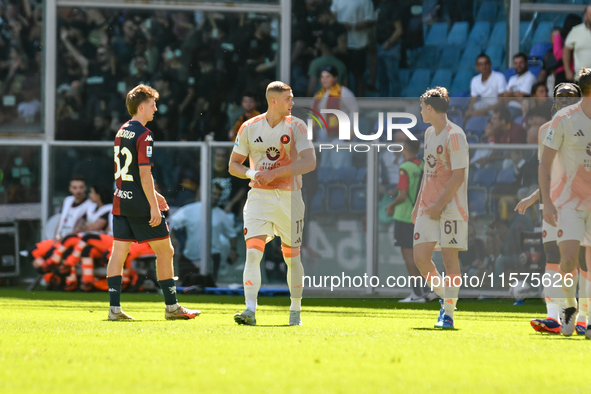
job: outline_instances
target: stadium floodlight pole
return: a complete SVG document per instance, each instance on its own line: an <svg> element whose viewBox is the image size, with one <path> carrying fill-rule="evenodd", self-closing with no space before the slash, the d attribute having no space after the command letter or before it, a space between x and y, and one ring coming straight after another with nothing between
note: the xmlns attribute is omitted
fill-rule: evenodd
<svg viewBox="0 0 591 394"><path fill-rule="evenodd" d="M57 67L56 66L57 42L57 11L56 0L45 0L43 24L43 69L44 74L42 86L44 94L43 119L44 134L45 140L42 147L41 168L41 234L44 234L49 216L50 212L49 206L50 202L50 182L51 144L55 138L55 112L56 108L55 101Z"/></svg>
<svg viewBox="0 0 591 394"><path fill-rule="evenodd" d="M291 56L291 16L292 0L281 0L281 19L280 42L279 50L280 50L279 72L280 80L288 85L290 84Z"/></svg>

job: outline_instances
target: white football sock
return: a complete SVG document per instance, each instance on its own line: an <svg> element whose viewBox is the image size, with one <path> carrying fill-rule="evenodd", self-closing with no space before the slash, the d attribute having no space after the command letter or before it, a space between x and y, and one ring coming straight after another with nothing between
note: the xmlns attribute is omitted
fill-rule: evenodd
<svg viewBox="0 0 591 394"><path fill-rule="evenodd" d="M577 322L585 322L586 324L588 313L588 304L587 281L585 277L581 272L579 275L579 292L578 296L579 300L579 311L578 315Z"/></svg>
<svg viewBox="0 0 591 394"><path fill-rule="evenodd" d="M244 291L246 303L246 308L252 312L256 311L258 293L261 286L261 279L260 262L264 253L257 249L249 248L246 252L246 259L243 277Z"/></svg>
<svg viewBox="0 0 591 394"><path fill-rule="evenodd" d="M450 275L445 279L450 281L448 285L445 286L444 291L444 306L445 314L453 319L456 305L457 304L460 287L454 285L453 279L456 277L460 277L460 280L456 279L455 284L461 283L461 275Z"/></svg>
<svg viewBox="0 0 591 394"><path fill-rule="evenodd" d="M570 273L565 273L561 270L562 277L568 276L568 282L571 283L572 281L572 285L568 286L563 278L562 282L562 286L564 301L564 308L568 308L573 307L577 308L576 292L578 280L578 274L577 270Z"/></svg>
<svg viewBox="0 0 591 394"><path fill-rule="evenodd" d="M545 298L547 310L547 317L559 321L559 316L561 307L560 304L561 298L563 297L561 288L554 285L554 280L549 286L544 288ZM554 276L559 272L554 270L546 268L545 273L551 280L558 277Z"/></svg>
<svg viewBox="0 0 591 394"><path fill-rule="evenodd" d="M287 280L290 292L291 300L290 310L295 311L301 311L301 301L303 293L303 287L304 269L301 260L301 256L298 249L298 256L286 257L285 252L283 256L287 266Z"/></svg>

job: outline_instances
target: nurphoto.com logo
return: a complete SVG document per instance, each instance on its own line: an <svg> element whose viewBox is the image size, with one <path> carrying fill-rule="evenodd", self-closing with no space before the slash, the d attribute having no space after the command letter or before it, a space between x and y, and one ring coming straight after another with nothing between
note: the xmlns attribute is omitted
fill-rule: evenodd
<svg viewBox="0 0 591 394"><path fill-rule="evenodd" d="M384 124L384 113L379 111L378 118L378 130L373 134L362 134L359 129L359 112L353 112L353 133L360 141L376 141L377 143L370 144L358 143L353 144L327 143L319 143L319 151L328 150L355 152L367 152L374 147L379 151L385 145L379 143L385 129L387 141L393 141L393 131L400 130L411 140L418 140L409 130L417 124L417 120L416 116L410 113L402 112L386 112L386 118L387 122ZM303 108L312 112L306 112L312 119L307 120L307 138L312 141L314 121L322 129L329 130L328 124L322 114L327 114L336 116L338 123L338 141L351 141L351 123L349 117L345 112L335 109L320 109L320 113L312 108L305 107ZM388 144L384 147L391 152L401 152L404 147L400 144ZM407 123L398 123L405 119L411 120Z"/></svg>

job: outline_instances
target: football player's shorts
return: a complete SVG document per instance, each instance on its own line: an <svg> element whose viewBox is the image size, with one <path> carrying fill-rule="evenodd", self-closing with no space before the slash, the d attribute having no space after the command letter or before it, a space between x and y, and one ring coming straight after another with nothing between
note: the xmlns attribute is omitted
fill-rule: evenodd
<svg viewBox="0 0 591 394"><path fill-rule="evenodd" d="M463 251L467 250L468 239L468 222L461 220L450 220L442 217L438 220L431 220L428 215L422 215L416 219L414 230L414 245L430 242L439 242L442 248L451 248L458 249Z"/></svg>
<svg viewBox="0 0 591 394"><path fill-rule="evenodd" d="M151 217L143 217L125 216L113 215L113 239L120 241L127 241L131 242L136 241L139 243L154 241L168 238L170 234L168 226L163 215L161 223L155 227L151 227L149 223Z"/></svg>
<svg viewBox="0 0 591 394"><path fill-rule="evenodd" d="M267 237L265 243L271 241L276 236L280 236L282 243L292 247L297 247L301 246L304 221L304 213L305 209L302 195L300 190L292 191L276 189L260 189L254 188L249 191L247 201L244 207L244 233L245 239L266 235Z"/></svg>
<svg viewBox="0 0 591 394"><path fill-rule="evenodd" d="M558 209L557 243L568 240L575 240L586 246L591 246L591 212L579 210L564 207Z"/></svg>
<svg viewBox="0 0 591 394"><path fill-rule="evenodd" d="M552 242L556 242L558 238L557 236L558 230L558 228L549 224L544 220L542 220L542 231L543 243Z"/></svg>

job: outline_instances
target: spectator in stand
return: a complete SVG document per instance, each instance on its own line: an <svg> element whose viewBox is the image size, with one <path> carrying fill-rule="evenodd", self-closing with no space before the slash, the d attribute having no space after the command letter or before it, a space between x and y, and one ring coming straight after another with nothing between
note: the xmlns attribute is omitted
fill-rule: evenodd
<svg viewBox="0 0 591 394"><path fill-rule="evenodd" d="M499 107L494 110L491 119L491 124L494 129L494 142L498 144L521 143L526 143L526 132L524 128L513 122L510 111L504 107Z"/></svg>
<svg viewBox="0 0 591 394"><path fill-rule="evenodd" d="M568 82L565 70L566 67L563 60L565 43L567 37L571 30L576 26L582 24L582 19L579 15L573 14L568 14L561 29L560 28L559 34L555 34L552 39L553 49L553 54L556 60L563 63L555 71L555 80L554 85L557 85L561 83ZM567 67L574 73L574 61L572 58Z"/></svg>
<svg viewBox="0 0 591 394"><path fill-rule="evenodd" d="M332 44L331 49L331 53L343 62L347 62L348 48L347 28L343 24L338 22L336 17L331 11L329 5L325 5L318 8L317 25L313 27L315 29L314 34L318 35L323 34L327 36L327 40Z"/></svg>
<svg viewBox="0 0 591 394"><path fill-rule="evenodd" d="M584 23L578 25L572 28L572 29L566 38L563 53L563 64L570 65L574 55L574 71L567 67L565 69L565 76L568 81L575 81L575 76L582 67L591 67L591 5L588 5L585 10L584 17Z"/></svg>
<svg viewBox="0 0 591 394"><path fill-rule="evenodd" d="M513 56L513 62L514 68L517 74L509 78L506 91L498 96L500 97L513 98L508 104L508 108L511 113L512 119L522 114L522 102L523 97L529 97L533 86L537 80L535 75L528 70L528 61L526 53L518 53Z"/></svg>
<svg viewBox="0 0 591 394"><path fill-rule="evenodd" d="M548 116L551 114L552 106L552 100L548 96L548 91L545 82L537 82L532 86L531 93L531 98L523 100L522 105L522 113L523 117L521 125L528 129L528 118L530 114L536 113L547 112ZM529 112L535 109L535 112Z"/></svg>
<svg viewBox="0 0 591 394"><path fill-rule="evenodd" d="M471 79L470 93L471 99L466 113L466 117L482 116L486 116L499 105L499 101L498 97L506 92L507 86L506 80L503 74L492 70L492 63L490 57L483 52L476 58L476 69L481 73Z"/></svg>
<svg viewBox="0 0 591 394"><path fill-rule="evenodd" d="M401 7L393 0L381 0L377 8L378 18L377 16L376 33L378 64L378 71L379 91L381 97L399 97L401 93L399 75L399 67L401 59L401 40L403 33L403 27L402 23L403 11Z"/></svg>
<svg viewBox="0 0 591 394"><path fill-rule="evenodd" d="M358 97L365 97L366 85L364 76L367 66L369 38L370 34L369 29L375 25L374 7L371 0L333 0L331 10L336 16L338 21L344 25L347 30L348 46L348 60L346 63L350 69L355 79L355 89Z"/></svg>
<svg viewBox="0 0 591 394"><path fill-rule="evenodd" d="M308 96L313 96L314 92L320 88L319 83L319 77L322 70L329 66L335 67L338 71L339 78L338 80L339 84L343 85L347 75L347 69L344 63L332 54L331 47L335 46L336 42L330 40L330 35L323 31L317 38L315 49L319 52L319 56L313 60L310 64L308 71L309 82L308 87Z"/></svg>
<svg viewBox="0 0 591 394"><path fill-rule="evenodd" d="M322 89L316 93L313 106L315 111L319 112L322 109L337 109L342 110L349 115L349 119L353 119L353 113L358 111L358 105L354 94L347 88L338 84L338 70L332 66L327 66L321 72L320 78ZM328 130L323 127L317 130L316 142L330 142L339 143L339 125L336 116L328 113L325 117L328 126ZM351 155L341 154L336 154L332 151L328 151L321 157L321 166L337 168L344 165L350 165Z"/></svg>
<svg viewBox="0 0 591 394"><path fill-rule="evenodd" d="M257 103L256 94L253 92L243 92L242 98L241 105L244 111L242 115L238 118L233 127L233 128L228 131L228 137L230 141L235 141L238 132L243 123L252 118L256 116L260 115L260 113L257 109Z"/></svg>

